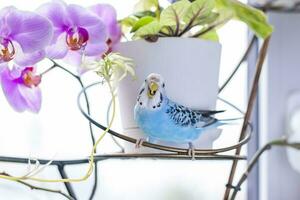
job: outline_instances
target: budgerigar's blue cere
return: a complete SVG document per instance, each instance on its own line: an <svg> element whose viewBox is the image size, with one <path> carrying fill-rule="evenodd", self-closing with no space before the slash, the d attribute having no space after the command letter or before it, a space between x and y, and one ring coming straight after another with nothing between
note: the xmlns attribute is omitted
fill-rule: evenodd
<svg viewBox="0 0 300 200"><path fill-rule="evenodd" d="M207 129L221 125L220 121L213 117L213 115L224 111L216 111L194 110L178 104L167 97L165 89L165 84L161 75L157 74L150 74L145 81L139 93L134 111L135 119L139 127L140 127L150 140L152 139L170 142L181 143L187 143L191 144L194 140L198 139L201 134Z"/></svg>

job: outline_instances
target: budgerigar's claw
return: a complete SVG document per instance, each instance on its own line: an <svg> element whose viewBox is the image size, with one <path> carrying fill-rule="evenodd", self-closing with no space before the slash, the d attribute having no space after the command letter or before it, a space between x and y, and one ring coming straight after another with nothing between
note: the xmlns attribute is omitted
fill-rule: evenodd
<svg viewBox="0 0 300 200"><path fill-rule="evenodd" d="M135 146L136 149L141 148L143 143L148 140L144 138L141 138L137 140Z"/></svg>
<svg viewBox="0 0 300 200"><path fill-rule="evenodd" d="M189 143L189 145L188 156L192 158L192 160L195 160L195 149L193 144L191 143Z"/></svg>

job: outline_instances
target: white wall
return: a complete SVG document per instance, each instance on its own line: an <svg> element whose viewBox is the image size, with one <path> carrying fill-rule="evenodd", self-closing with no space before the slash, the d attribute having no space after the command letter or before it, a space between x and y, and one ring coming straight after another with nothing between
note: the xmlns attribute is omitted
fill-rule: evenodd
<svg viewBox="0 0 300 200"><path fill-rule="evenodd" d="M260 95L260 100L259 104L260 112L260 143L263 145L272 139L279 138L285 134L285 112L287 109L287 100L290 94L296 90L300 90L300 78L299 80L300 68L300 14L274 13L269 13L270 22L274 25L275 30L270 43L270 47L268 55L268 60L263 73L262 80L262 89ZM288 162L285 148L274 148L264 156L260 165L261 185L261 200L280 200L285 199L292 200L296 200L300 199L300 174L293 170Z"/></svg>

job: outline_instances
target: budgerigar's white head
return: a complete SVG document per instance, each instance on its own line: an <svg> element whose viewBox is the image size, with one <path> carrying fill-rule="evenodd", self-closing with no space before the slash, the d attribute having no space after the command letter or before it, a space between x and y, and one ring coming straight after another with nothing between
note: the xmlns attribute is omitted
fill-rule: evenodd
<svg viewBox="0 0 300 200"><path fill-rule="evenodd" d="M152 110L160 109L165 99L165 85L163 77L159 74L151 73L145 80L139 93L137 100L137 105L144 108Z"/></svg>

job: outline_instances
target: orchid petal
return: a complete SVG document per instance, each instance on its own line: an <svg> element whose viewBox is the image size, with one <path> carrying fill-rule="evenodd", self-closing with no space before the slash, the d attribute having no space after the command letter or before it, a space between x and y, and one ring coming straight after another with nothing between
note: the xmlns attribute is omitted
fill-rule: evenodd
<svg viewBox="0 0 300 200"><path fill-rule="evenodd" d="M11 7L7 13L5 19L7 28L10 29L9 39L11 39L19 43L24 53L30 53L44 49L49 43L52 38L53 30L50 22L45 18L41 16L34 13L25 11L21 11Z"/></svg>
<svg viewBox="0 0 300 200"><path fill-rule="evenodd" d="M98 4L91 6L89 9L93 12L99 17L100 17L105 24L108 25L112 24L117 22L117 16L116 11L113 6L112 6L108 4Z"/></svg>
<svg viewBox="0 0 300 200"><path fill-rule="evenodd" d="M42 100L40 88L36 87L28 87L23 84L20 80L19 78L20 77L21 73L20 67L16 66L14 66L11 72L8 67L1 71L0 77L2 88L7 100L14 110L18 112L22 112L26 110L28 110L35 113L39 112L39 111L41 107L41 98Z"/></svg>
<svg viewBox="0 0 300 200"><path fill-rule="evenodd" d="M9 74L12 80L13 80L17 79L21 76L22 72L26 67L19 66L17 65L13 65L12 70L11 68Z"/></svg>
<svg viewBox="0 0 300 200"><path fill-rule="evenodd" d="M61 30L61 31L65 31L67 30L63 30L66 25L68 25L68 18L66 8L67 5L62 1L52 1L52 2L41 5L37 10L37 13L43 16L48 18L52 23L54 27Z"/></svg>
<svg viewBox="0 0 300 200"><path fill-rule="evenodd" d="M106 43L101 43L103 44L87 44L87 45L84 50L85 55L88 56L100 56L107 52L109 48L108 47Z"/></svg>
<svg viewBox="0 0 300 200"><path fill-rule="evenodd" d="M88 10L82 7L77 5L72 4L67 7L67 8L69 16L69 19L71 19L74 27L75 26L84 28L88 31L89 35L89 42L93 43L102 42L107 40L107 30L105 24L94 14Z"/></svg>
<svg viewBox="0 0 300 200"><path fill-rule="evenodd" d="M18 88L19 91L26 103L27 109L32 112L37 113L40 111L41 107L41 105L42 97L40 88L36 87L33 87L31 88L21 84L20 85L19 83Z"/></svg>
<svg viewBox="0 0 300 200"><path fill-rule="evenodd" d="M23 112L26 110L27 106L27 104L24 98L20 93L18 85L15 80L13 80L11 76L8 68L7 68L3 70L1 74L1 82L2 88L8 102L12 107L15 111L19 112Z"/></svg>
<svg viewBox="0 0 300 200"><path fill-rule="evenodd" d="M7 22L7 18L8 20L10 19L6 17L13 11L17 9L16 8L12 6L8 6L10 7L6 7L0 10L0 35L3 37L8 38L12 31L12 27L8 25L11 25ZM18 29L19 27L19 23L18 20L14 25L15 27L13 28Z"/></svg>
<svg viewBox="0 0 300 200"><path fill-rule="evenodd" d="M20 66L28 66L33 65L45 58L45 51L43 50L41 50L30 53L25 54L22 49L20 45L19 44L14 42L14 46L16 50L16 52L14 60L15 63Z"/></svg>
<svg viewBox="0 0 300 200"><path fill-rule="evenodd" d="M68 51L67 55L65 56L63 60L67 63L73 66L74 67L79 67L81 65L82 59L82 55L77 51Z"/></svg>
<svg viewBox="0 0 300 200"><path fill-rule="evenodd" d="M64 34L61 34L55 43L51 45L46 48L46 54L48 58L55 59L60 59L65 57L68 51L68 48L66 42L66 33L62 33Z"/></svg>
<svg viewBox="0 0 300 200"><path fill-rule="evenodd" d="M0 86L1 84L1 80L2 74L5 70L7 67L8 69L8 67L7 63L0 63Z"/></svg>
<svg viewBox="0 0 300 200"><path fill-rule="evenodd" d="M109 37L113 43L115 43L119 41L121 37L121 29L117 21L117 17L116 10L111 5L107 4L96 4L98 5L91 6L89 9L99 17L105 24L108 30Z"/></svg>
<svg viewBox="0 0 300 200"><path fill-rule="evenodd" d="M8 67L7 63L0 63L0 73L6 68Z"/></svg>
<svg viewBox="0 0 300 200"><path fill-rule="evenodd" d="M109 29L109 36L112 42L112 44L115 44L119 42L121 38L122 34L122 32L120 26L117 24L113 25L115 26L110 26Z"/></svg>
<svg viewBox="0 0 300 200"><path fill-rule="evenodd" d="M99 24L99 20L94 14L90 12L86 9L85 8L78 5L72 4L71 4L67 6L67 10L69 19L71 19L73 24L71 24L79 27L94 26L98 24Z"/></svg>

